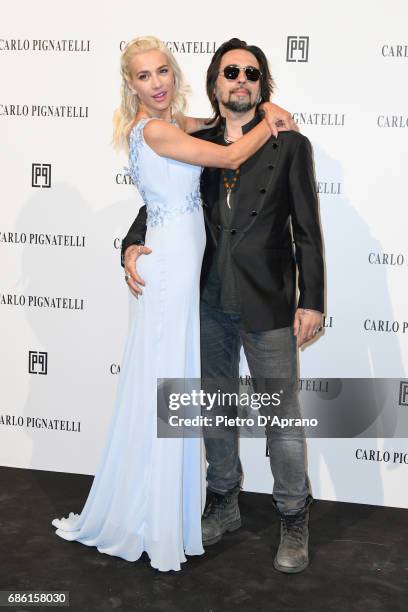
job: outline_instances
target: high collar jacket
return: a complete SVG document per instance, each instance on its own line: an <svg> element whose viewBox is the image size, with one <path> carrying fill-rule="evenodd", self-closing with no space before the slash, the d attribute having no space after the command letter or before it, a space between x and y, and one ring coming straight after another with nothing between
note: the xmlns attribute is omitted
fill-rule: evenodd
<svg viewBox="0 0 408 612"><path fill-rule="evenodd" d="M231 252L238 291L242 323L245 331L257 331L275 329L292 325L296 307L308 308L324 312L324 274L323 251L318 209L312 150L309 140L297 131L279 132L278 139L272 138L240 167L239 187L234 195L234 206L231 224ZM220 232L224 231L220 222L219 205L225 205L225 200L219 203L220 183L222 169L204 168L201 178L201 191L206 224L207 240L201 275L201 289L205 285L217 246ZM220 144L224 143L224 121L218 128L198 133L196 135ZM244 134L257 124L261 117L257 116L243 127Z"/></svg>

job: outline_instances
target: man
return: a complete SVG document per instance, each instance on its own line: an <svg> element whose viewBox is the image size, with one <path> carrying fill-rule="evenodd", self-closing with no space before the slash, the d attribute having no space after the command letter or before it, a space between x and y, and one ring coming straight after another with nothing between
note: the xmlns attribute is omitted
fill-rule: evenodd
<svg viewBox="0 0 408 612"><path fill-rule="evenodd" d="M251 375L256 382L284 378L297 383L297 348L314 337L321 330L324 307L324 270L311 146L307 138L295 131L280 131L277 139L272 138L237 171L205 168L202 175L201 190L206 224L207 240L201 275L201 359L203 379L239 380L239 354L242 345ZM260 49L237 39L231 39L220 46L214 55L207 73L207 93L219 122L216 127L194 135L226 146L254 127L261 119L257 110L258 103L269 100L273 84L265 55ZM271 468L274 477L273 504L281 517L281 540L274 562L274 568L287 573L301 572L308 564L308 529L309 507L313 499L305 464L305 439L303 428L291 427L286 429L268 428L266 432ZM220 540L224 533L238 528L241 524L238 502L242 472L238 451L238 433L230 428L217 438L204 432L208 465L207 480L207 499L202 521L203 545L210 545ZM122 259L131 289L137 294L144 283L135 270L137 257L150 251L144 245L146 210L143 206L122 245ZM291 416L300 416L297 395L285 408ZM296 270L298 274L299 297L296 304Z"/></svg>

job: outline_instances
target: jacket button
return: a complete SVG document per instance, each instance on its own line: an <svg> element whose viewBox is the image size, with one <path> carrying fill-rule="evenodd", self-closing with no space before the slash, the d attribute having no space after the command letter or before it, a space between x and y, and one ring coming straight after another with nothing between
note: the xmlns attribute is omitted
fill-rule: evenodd
<svg viewBox="0 0 408 612"><path fill-rule="evenodd" d="M274 167L274 165L272 164L268 164L268 169L273 169Z"/></svg>
<svg viewBox="0 0 408 612"><path fill-rule="evenodd" d="M217 230L221 230L221 225L218 225L216 226Z"/></svg>
<svg viewBox="0 0 408 612"><path fill-rule="evenodd" d="M236 229L231 229L230 232L232 234L236 234Z"/></svg>
<svg viewBox="0 0 408 612"><path fill-rule="evenodd" d="M257 215L257 211L256 210L252 210L251 213L252 216L256 216Z"/></svg>
<svg viewBox="0 0 408 612"><path fill-rule="evenodd" d="M261 194L262 194L266 193L266 189L264 188L262 188L259 190Z"/></svg>
<svg viewBox="0 0 408 612"><path fill-rule="evenodd" d="M279 146L275 143L272 144L273 149L275 149Z"/></svg>

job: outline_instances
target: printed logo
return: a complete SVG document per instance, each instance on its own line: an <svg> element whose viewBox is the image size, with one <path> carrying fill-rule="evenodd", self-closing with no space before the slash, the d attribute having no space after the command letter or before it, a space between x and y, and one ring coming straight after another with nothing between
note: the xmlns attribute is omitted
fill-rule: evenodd
<svg viewBox="0 0 408 612"><path fill-rule="evenodd" d="M287 36L287 47L286 62L308 62L309 50L309 36Z"/></svg>
<svg viewBox="0 0 408 612"><path fill-rule="evenodd" d="M383 57L387 57L408 58L408 45L398 44L394 45L384 44L381 48L381 53Z"/></svg>
<svg viewBox="0 0 408 612"><path fill-rule="evenodd" d="M89 114L89 106L57 105L44 104L27 106L27 104L0 104L0 116L9 117L38 117L73 118L88 118Z"/></svg>
<svg viewBox="0 0 408 612"><path fill-rule="evenodd" d="M47 373L48 356L47 352L29 351L29 365L28 372L32 374L39 374L46 375Z"/></svg>
<svg viewBox="0 0 408 612"><path fill-rule="evenodd" d="M336 182L318 181L317 184L317 193L323 195L341 195L341 184L340 182Z"/></svg>
<svg viewBox="0 0 408 612"><path fill-rule="evenodd" d="M82 39L81 40L75 39L6 39L0 38L0 51L12 51L57 52L90 52L90 40Z"/></svg>
<svg viewBox="0 0 408 612"><path fill-rule="evenodd" d="M379 265L402 266L404 265L405 259L404 254L400 253L397 254L393 253L381 253L369 252L368 258L369 264Z"/></svg>
<svg viewBox="0 0 408 612"><path fill-rule="evenodd" d="M177 54L214 54L218 46L216 41L202 41L165 41L166 45L172 53ZM122 52L125 48L127 44L127 41L122 40L119 44L120 51Z"/></svg>
<svg viewBox="0 0 408 612"><path fill-rule="evenodd" d="M40 233L10 232L4 231L5 232L0 231L0 243L17 244L26 244L43 246L76 247L85 247L85 236L83 235L50 234Z"/></svg>
<svg viewBox="0 0 408 612"><path fill-rule="evenodd" d="M408 332L408 321L388 320L377 320L365 319L363 326L365 331L383 332L392 333L396 333L400 332L404 334Z"/></svg>
<svg viewBox="0 0 408 612"><path fill-rule="evenodd" d="M298 125L318 125L331 127L336 126L344 126L345 122L345 113L326 113L294 112L292 115L293 118Z"/></svg>
<svg viewBox="0 0 408 612"><path fill-rule="evenodd" d="M408 406L408 382L406 381L400 381L399 400L399 405L402 406Z"/></svg>
<svg viewBox="0 0 408 612"><path fill-rule="evenodd" d="M323 316L323 327L326 328L332 328L333 326L333 317L332 315L330 316Z"/></svg>
<svg viewBox="0 0 408 612"><path fill-rule="evenodd" d="M32 163L32 187L49 188L51 187L51 164Z"/></svg>
<svg viewBox="0 0 408 612"><path fill-rule="evenodd" d="M377 117L377 126L380 128L404 128L408 127L408 116L398 115L381 115Z"/></svg>

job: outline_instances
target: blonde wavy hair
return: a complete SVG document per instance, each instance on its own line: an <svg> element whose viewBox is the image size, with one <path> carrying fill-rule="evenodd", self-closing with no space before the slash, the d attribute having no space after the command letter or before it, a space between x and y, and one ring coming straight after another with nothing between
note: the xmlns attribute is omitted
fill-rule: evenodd
<svg viewBox="0 0 408 612"><path fill-rule="evenodd" d="M184 122L185 112L187 105L187 96L190 92L190 88L186 83L182 72L174 56L164 42L153 36L140 36L128 42L121 56L121 60L120 69L122 78L121 89L121 99L120 106L116 109L113 119L113 147L118 150L123 149L128 150L128 136L135 117L140 107L140 103L136 94L132 91L130 83L132 76L130 68L130 62L134 55L151 50L158 50L165 54L174 73L175 87L171 107L172 116L177 122L180 127L184 128Z"/></svg>

